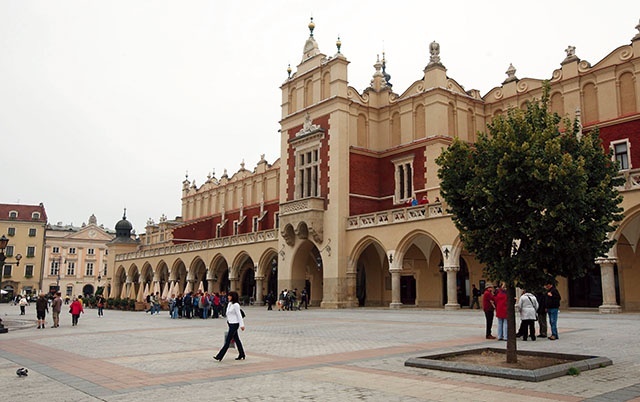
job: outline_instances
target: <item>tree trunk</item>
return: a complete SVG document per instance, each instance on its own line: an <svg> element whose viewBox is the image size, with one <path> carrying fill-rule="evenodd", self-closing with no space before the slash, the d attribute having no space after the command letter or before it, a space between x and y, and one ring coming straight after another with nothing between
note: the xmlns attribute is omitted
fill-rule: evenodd
<svg viewBox="0 0 640 402"><path fill-rule="evenodd" d="M517 347L516 330L515 307L515 286L511 283L507 285L507 334L508 332L507 341L507 348L506 353L507 363L517 363Z"/></svg>

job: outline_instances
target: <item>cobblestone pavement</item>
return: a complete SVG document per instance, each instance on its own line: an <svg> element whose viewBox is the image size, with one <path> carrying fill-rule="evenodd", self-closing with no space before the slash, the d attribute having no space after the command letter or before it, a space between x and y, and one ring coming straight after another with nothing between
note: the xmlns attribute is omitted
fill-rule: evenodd
<svg viewBox="0 0 640 402"><path fill-rule="evenodd" d="M34 307L28 307L26 316L19 316L19 307L1 304L0 313L10 331L0 335L0 399L7 402L45 399L49 402L64 401L199 401L216 399L230 401L496 401L516 399L520 402L539 401L640 401L640 314L601 315L592 311L561 311L559 318L560 339L556 341L517 342L520 349L606 356L614 361L612 366L536 383L405 367L404 362L409 358L467 348L506 345L484 339L484 314L479 310L371 309L327 310L313 309L290 312L268 311L263 307L246 307L246 330L241 335L247 354L247 360L237 362L232 348L221 363L211 359L222 343L226 324L223 319L171 320L166 312L152 316L144 313L106 310L103 318L97 317L96 310L88 310L81 318L78 326L72 328L70 315L64 311L60 328L50 328L50 316L47 329L36 329ZM15 373L20 366L29 369L28 377L19 378Z"/></svg>

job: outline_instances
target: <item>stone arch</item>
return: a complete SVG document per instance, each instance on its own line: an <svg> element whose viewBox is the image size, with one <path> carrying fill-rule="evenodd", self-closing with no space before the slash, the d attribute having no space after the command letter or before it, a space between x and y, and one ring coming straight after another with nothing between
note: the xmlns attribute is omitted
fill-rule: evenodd
<svg viewBox="0 0 640 402"><path fill-rule="evenodd" d="M255 288L256 284L255 279L255 265L253 259L248 253L243 251L236 256L232 264L232 278L235 278L236 284L235 289L241 298L251 298L255 299L256 290Z"/></svg>
<svg viewBox="0 0 640 402"><path fill-rule="evenodd" d="M412 305L424 307L440 307L444 290L442 274L440 274L439 265L441 253L440 246L436 240L434 235L424 230L414 230L403 237L398 243L393 259L397 262L393 263L401 268L401 291L400 300L403 305Z"/></svg>
<svg viewBox="0 0 640 402"><path fill-rule="evenodd" d="M192 281L192 290L194 291L199 290L208 291L207 272L207 267L203 259L199 256L195 256L191 262L189 266L189 272L188 276Z"/></svg>
<svg viewBox="0 0 640 402"><path fill-rule="evenodd" d="M388 306L391 301L391 277L389 271L389 263L386 251L381 241L372 236L366 236L355 245L351 253L349 260L352 266L348 268L352 276L354 276L353 289L348 289L348 295L354 299L354 304L361 307L368 306Z"/></svg>
<svg viewBox="0 0 640 402"><path fill-rule="evenodd" d="M115 298L120 298L123 291L125 287L127 276L125 267L121 264L115 271L114 277L112 281L113 285L112 291L108 296Z"/></svg>
<svg viewBox="0 0 640 402"><path fill-rule="evenodd" d="M212 259L210 265L209 273L209 277L213 284L212 292L219 292L232 290L231 289L229 278L230 274L229 273L230 269L227 261L222 254L216 254Z"/></svg>
<svg viewBox="0 0 640 402"><path fill-rule="evenodd" d="M322 256L316 244L312 241L308 239L302 239L294 250L291 265L291 275L288 285L281 284L280 288L298 289L298 296L303 288L307 290L311 305L320 305L323 299L323 285L324 269Z"/></svg>
<svg viewBox="0 0 640 402"><path fill-rule="evenodd" d="M304 107L307 107L313 104L313 82L311 79L307 79L309 80L305 81L304 88Z"/></svg>
<svg viewBox="0 0 640 402"><path fill-rule="evenodd" d="M458 137L457 113L457 111L454 102L449 102L447 107L448 127L449 135L452 137Z"/></svg>
<svg viewBox="0 0 640 402"><path fill-rule="evenodd" d="M269 248L263 252L258 263L258 271L256 276L257 288L259 295L261 295L256 297L257 302L262 302L264 296L268 296L270 294L276 298L278 295L278 267L279 263L277 250L273 248Z"/></svg>

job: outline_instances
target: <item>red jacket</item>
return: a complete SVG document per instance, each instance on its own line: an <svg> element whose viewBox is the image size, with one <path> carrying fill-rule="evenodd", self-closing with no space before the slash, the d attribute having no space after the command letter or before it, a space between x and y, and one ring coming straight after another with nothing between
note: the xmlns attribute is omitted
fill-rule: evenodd
<svg viewBox="0 0 640 402"><path fill-rule="evenodd" d="M79 300L75 300L71 303L70 308L70 310L71 314L75 315L79 315L82 311L83 313L83 308L82 304Z"/></svg>
<svg viewBox="0 0 640 402"><path fill-rule="evenodd" d="M482 297L483 310L486 312L490 312L494 311L494 307L492 303L490 302L494 301L493 289L492 288L490 289L486 289Z"/></svg>
<svg viewBox="0 0 640 402"><path fill-rule="evenodd" d="M508 297L506 291L500 289L495 297L496 311L496 318L507 319L507 301Z"/></svg>

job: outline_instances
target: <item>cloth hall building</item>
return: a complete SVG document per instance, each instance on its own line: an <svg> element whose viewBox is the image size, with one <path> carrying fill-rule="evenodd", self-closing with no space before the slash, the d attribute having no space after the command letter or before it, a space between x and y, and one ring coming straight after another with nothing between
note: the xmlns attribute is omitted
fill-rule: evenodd
<svg viewBox="0 0 640 402"><path fill-rule="evenodd" d="M425 67L419 79L401 92L392 89L384 58L375 62L370 86L360 92L348 84L349 60L340 52L340 41L332 57L322 53L313 35L313 20L300 62L282 84L280 158L270 163L263 157L251 171L243 166L229 177L226 171L220 178L210 175L200 187L187 177L182 184L182 219L151 224L137 242L131 239L127 218L116 224L117 237L109 244L108 279L110 296L142 299L148 292L159 291L164 296L199 289L210 291L235 290L245 297L260 301L269 293L277 294L283 289L307 289L312 307L347 308L362 306L402 307L409 306L454 309L469 305L471 285L484 286L483 266L465 249L440 194L435 160L454 137L472 143L493 117L542 95L543 79L519 78L511 65L503 82L482 96L477 90L467 90L448 73L437 42L425 46ZM640 311L640 258L637 244L640 239L640 23L634 37L593 64L579 58L576 48L569 46L557 69L550 66L550 110L571 118L578 116L586 132L598 126L605 150L611 149L627 182L622 187L624 218L611 236L618 241L605 258L597 259L586 278L574 279L558 278L563 307L592 307L604 312Z"/></svg>

